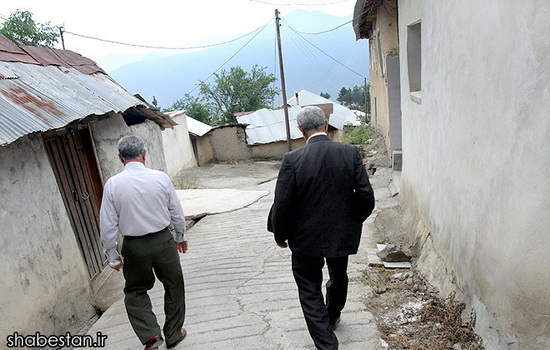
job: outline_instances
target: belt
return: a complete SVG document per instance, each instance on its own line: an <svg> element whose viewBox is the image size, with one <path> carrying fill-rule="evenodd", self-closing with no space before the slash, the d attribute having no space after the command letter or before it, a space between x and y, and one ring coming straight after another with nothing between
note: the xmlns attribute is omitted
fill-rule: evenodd
<svg viewBox="0 0 550 350"><path fill-rule="evenodd" d="M167 229L168 231L168 227L165 228L159 231L145 234L146 235L136 236L124 236L124 239L128 239L129 240L147 238L153 236L166 231Z"/></svg>

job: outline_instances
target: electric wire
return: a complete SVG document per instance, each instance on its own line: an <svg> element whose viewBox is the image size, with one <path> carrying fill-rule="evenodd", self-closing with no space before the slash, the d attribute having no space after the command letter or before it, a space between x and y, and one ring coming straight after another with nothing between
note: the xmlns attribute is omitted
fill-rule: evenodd
<svg viewBox="0 0 550 350"><path fill-rule="evenodd" d="M280 3L274 3L266 1L260 0L249 0L247 1L253 2L260 3L268 5L281 6L321 6L338 4L350 1L351 0L343 0L326 3L288 3L284 4Z"/></svg>
<svg viewBox="0 0 550 350"><path fill-rule="evenodd" d="M79 34L72 32L68 31L64 31L64 33L88 39L120 45L135 47L152 49L165 50L186 50L201 49L213 47L222 45L234 42L244 38L254 33L259 30L261 31L266 26L271 23L271 19L266 25L259 27L248 33L236 38L227 41L211 44L197 46L183 47L173 47L155 46L135 44L127 43L111 40L106 39L102 39L90 36Z"/></svg>
<svg viewBox="0 0 550 350"><path fill-rule="evenodd" d="M186 47L169 47L134 44L111 40L98 38L69 31L64 31L64 33L88 39L120 45L163 50L184 50L201 49L219 46L237 41L254 34L245 44L232 55L218 68L205 79L200 82L207 81L243 50L247 46L270 24L273 19L273 16L269 22L262 26L255 29L248 33L233 39L226 41L212 44ZM302 35L317 35L331 32L340 28L353 21L369 11L368 10L358 16L334 28L318 32L312 33L297 31L288 24L284 18L281 19L291 31L286 33L289 34L292 32L297 36L288 35L294 43L314 65L329 76L333 76L328 68L322 64L308 47L298 43L297 39L300 38L346 69L358 75L363 78L367 78L364 75L355 71L339 61L302 36ZM328 5L346 2L350 0L337 1L329 3L319 4L275 4L260 0L250 0L248 1L283 6L298 5L303 6L324 5ZM198 83L188 94L192 93L199 87ZM0 19L8 20L4 15L0 15ZM278 71L277 64L274 64L274 70Z"/></svg>
<svg viewBox="0 0 550 350"><path fill-rule="evenodd" d="M365 79L367 78L362 74L348 67L330 55L325 52L317 46L310 41L308 40L290 26L289 26L287 22L287 27L293 31L300 37L312 46L314 47L322 53L348 70L360 76Z"/></svg>
<svg viewBox="0 0 550 350"><path fill-rule="evenodd" d="M308 45L302 45L300 41L301 38L297 36L295 32L285 30L285 34L287 34L291 41L304 55L312 64L318 68L320 72L324 73L326 77L345 86L346 84L336 76L334 76L334 72L324 64L321 61ZM287 29L284 26L283 29Z"/></svg>
<svg viewBox="0 0 550 350"><path fill-rule="evenodd" d="M270 22L266 24L258 30L256 34L239 49L217 69L212 73L205 79L199 81L203 82L207 81L209 79L214 75L221 69L231 60L239 53L258 35L270 24L271 24L271 19ZM198 84L189 92L188 93L189 95L196 90L199 86Z"/></svg>
<svg viewBox="0 0 550 350"><path fill-rule="evenodd" d="M384 0L382 0L377 3L373 3L373 5L367 10L356 16L350 20L342 24L330 29L318 32L307 32L295 31L298 33L306 35L318 35L323 34L334 31L350 23L351 23L357 19L370 12L374 7L384 3L385 6Z"/></svg>

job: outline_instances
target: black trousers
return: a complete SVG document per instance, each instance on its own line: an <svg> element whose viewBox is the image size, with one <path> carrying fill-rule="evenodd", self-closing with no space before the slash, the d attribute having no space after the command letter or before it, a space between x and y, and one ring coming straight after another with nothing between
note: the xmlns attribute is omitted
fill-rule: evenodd
<svg viewBox="0 0 550 350"><path fill-rule="evenodd" d="M346 303L348 286L347 265L348 267L348 256L334 258L314 257L303 257L292 254L292 267L293 273L298 289L300 302L309 332L318 350L334 350L338 349L338 341L336 335L332 331L328 329L329 322L333 321L340 317L341 312ZM326 303L322 291L323 274L322 270L326 261L329 273L329 280L326 285Z"/></svg>
<svg viewBox="0 0 550 350"><path fill-rule="evenodd" d="M124 257L123 273L125 278L125 304L130 323L143 345L153 337L161 334L161 330L157 322L156 316L153 312L151 301L147 292L152 288L155 282L155 274L164 287L164 303L165 319L163 331L167 343L174 343L179 339L185 318L185 301L183 273L175 243L172 235L167 228L153 235L137 238L125 237L123 242L122 253Z"/></svg>

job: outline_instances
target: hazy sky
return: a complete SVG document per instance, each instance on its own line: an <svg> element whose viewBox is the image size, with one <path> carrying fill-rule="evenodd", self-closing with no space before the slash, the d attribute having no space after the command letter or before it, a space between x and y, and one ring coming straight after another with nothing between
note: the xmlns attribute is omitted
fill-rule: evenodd
<svg viewBox="0 0 550 350"><path fill-rule="evenodd" d="M0 7L0 15L6 18L18 9L31 11L35 20L41 23L50 22L50 25L63 25L66 31L88 36L133 44L170 47L184 47L195 46L206 42L213 43L248 33L272 20L276 8L280 11L282 17L297 9L311 11L318 10L335 16L352 16L356 0L179 0L132 1L120 0L100 0L83 2L72 0L13 0L4 2ZM65 37L65 47L99 62L108 54L121 53L135 55L142 55L148 52L157 51L169 54L179 53L184 51L156 50L147 50L100 42L71 35L67 33Z"/></svg>

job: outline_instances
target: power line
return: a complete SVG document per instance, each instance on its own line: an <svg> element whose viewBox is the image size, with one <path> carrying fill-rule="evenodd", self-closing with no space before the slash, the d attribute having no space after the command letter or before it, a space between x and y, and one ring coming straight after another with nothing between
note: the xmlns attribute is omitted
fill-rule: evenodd
<svg viewBox="0 0 550 350"><path fill-rule="evenodd" d="M306 35L317 35L326 33L334 31L352 22L353 22L354 19L351 20L346 22L334 28L327 30L323 30L325 31L310 33L312 32L302 32L294 30L297 34L298 33Z"/></svg>
<svg viewBox="0 0 550 350"><path fill-rule="evenodd" d="M248 33L237 38L222 42L218 43L197 46L187 47L172 47L154 46L135 44L127 43L111 40L98 38L80 34L75 33L68 31L64 31L64 33L88 39L120 45L135 47L154 49L165 50L184 50L201 49L213 47L222 45L234 42L244 38L254 33L259 30L263 30L271 21L271 19L265 26L259 27Z"/></svg>
<svg viewBox="0 0 550 350"><path fill-rule="evenodd" d="M302 45L298 40L302 39L297 36L297 34L291 31L287 31L288 36L298 49L303 53L306 58L310 60L310 62L318 68L320 72L324 73L324 75L328 77L332 77L333 73L322 62L313 52L311 47L308 45ZM334 81L338 80L339 85L343 82L338 79L333 79Z"/></svg>
<svg viewBox="0 0 550 350"><path fill-rule="evenodd" d="M238 50L228 59L217 69L205 79L201 81L204 82L211 78L214 75L222 68L232 59L240 52L258 35L270 24L271 24L271 19L268 23L259 29L259 31L247 42ZM198 85L193 89L191 91L187 93L190 94L195 91L198 87Z"/></svg>
<svg viewBox="0 0 550 350"><path fill-rule="evenodd" d="M362 13L348 21L331 29L326 30L318 32L302 32L294 30L295 32L306 35L317 35L326 33L331 32L340 28L354 21L370 11L370 9Z"/></svg>
<svg viewBox="0 0 550 350"><path fill-rule="evenodd" d="M344 0L336 1L328 3L318 3L314 4L308 3L288 3L284 4L280 3L274 3L266 1L260 0L249 0L247 1L270 5L281 6L319 6L332 5L347 2L351 0Z"/></svg>
<svg viewBox="0 0 550 350"><path fill-rule="evenodd" d="M330 55L325 52L315 45L308 40L290 26L287 23L288 28L295 32L297 35L314 47L322 53L336 62L345 68L354 73L366 79L366 77L360 73L359 73L352 69L348 67Z"/></svg>

